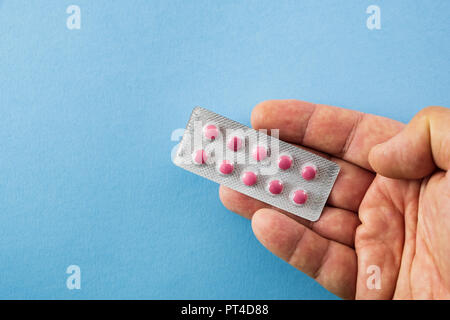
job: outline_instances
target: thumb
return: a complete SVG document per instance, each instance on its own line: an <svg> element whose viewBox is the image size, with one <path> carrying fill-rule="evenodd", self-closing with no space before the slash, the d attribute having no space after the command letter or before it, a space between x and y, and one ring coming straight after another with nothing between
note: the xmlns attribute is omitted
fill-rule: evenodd
<svg viewBox="0 0 450 320"><path fill-rule="evenodd" d="M422 178L432 173L437 167L446 172L450 166L450 109L442 107L427 107L419 112L403 130L386 142L377 145L372 148L369 154L369 163L376 172L384 176L391 178L418 179Z"/></svg>

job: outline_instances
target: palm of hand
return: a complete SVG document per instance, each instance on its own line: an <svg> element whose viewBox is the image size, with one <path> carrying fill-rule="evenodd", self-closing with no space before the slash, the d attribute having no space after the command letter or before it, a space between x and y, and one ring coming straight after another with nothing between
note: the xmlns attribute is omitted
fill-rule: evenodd
<svg viewBox="0 0 450 320"><path fill-rule="evenodd" d="M396 135L404 128L403 124L389 119L344 109L292 100L264 102L256 107L251 115L253 128L280 128L280 139L303 146L338 163L341 170L320 219L316 222L310 222L285 212L281 213L268 205L222 186L220 190L220 198L227 208L252 220L253 231L260 242L276 255L313 278L327 289L343 298L379 299L450 298L450 257L448 246L450 239L450 176L441 170L424 179L416 180L391 179L375 174L369 162L369 152L376 145L386 141Z"/></svg>
<svg viewBox="0 0 450 320"><path fill-rule="evenodd" d="M356 297L371 298L430 299L450 299L450 289L444 285L450 283L448 259L445 255L445 248L448 244L444 242L445 235L450 229L449 220L442 219L441 212L450 212L450 204L441 201L444 192L448 192L450 186L449 177L443 172L437 172L430 177L420 180L403 180L389 179L379 175L374 180L362 201L359 212L359 217L362 223L355 233L355 247L357 255L361 260L373 263L378 263L383 272L380 276L386 278L380 291L369 289L363 281L357 286ZM368 266L360 265L362 275Z"/></svg>

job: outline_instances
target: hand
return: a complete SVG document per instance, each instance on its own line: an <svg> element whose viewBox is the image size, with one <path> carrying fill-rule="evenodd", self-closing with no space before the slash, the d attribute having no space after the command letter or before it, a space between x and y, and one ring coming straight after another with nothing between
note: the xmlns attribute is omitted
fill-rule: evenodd
<svg viewBox="0 0 450 320"><path fill-rule="evenodd" d="M419 112L407 126L390 119L340 108L292 100L281 101L268 101L258 105L252 112L251 122L255 129L279 128L280 139L303 146L339 164L341 170L320 219L316 222L310 222L273 208L264 203L222 186L220 190L221 200L227 208L252 220L252 227L256 236L265 247L298 269L312 277L328 290L345 299L450 299L450 172L450 109L439 107L430 107ZM380 271L381 289L368 285L368 278L373 275L370 266L377 266Z"/></svg>

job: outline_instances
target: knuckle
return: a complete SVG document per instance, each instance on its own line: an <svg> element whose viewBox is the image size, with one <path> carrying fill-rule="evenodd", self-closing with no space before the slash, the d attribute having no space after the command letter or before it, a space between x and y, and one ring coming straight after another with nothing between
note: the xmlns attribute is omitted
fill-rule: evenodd
<svg viewBox="0 0 450 320"><path fill-rule="evenodd" d="M257 104L253 109L251 115L251 123L253 128L258 129L264 126L264 116L266 111L269 106L273 104L273 100L267 100Z"/></svg>
<svg viewBox="0 0 450 320"><path fill-rule="evenodd" d="M449 113L450 111L450 109L440 106L428 106L419 111L418 115L425 116L429 117L430 116L437 114L445 113Z"/></svg>

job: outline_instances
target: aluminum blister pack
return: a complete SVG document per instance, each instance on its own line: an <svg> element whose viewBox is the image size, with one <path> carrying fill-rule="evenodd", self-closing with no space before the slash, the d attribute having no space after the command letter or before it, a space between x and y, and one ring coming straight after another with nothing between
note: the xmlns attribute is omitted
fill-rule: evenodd
<svg viewBox="0 0 450 320"><path fill-rule="evenodd" d="M337 164L324 158L285 142L277 138L277 130L271 130L271 136L267 132L255 130L201 107L195 107L192 113L181 141L172 161L180 167L237 191L303 218L313 221L318 220L340 170Z"/></svg>

